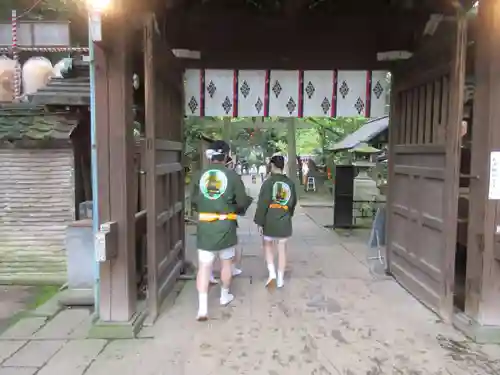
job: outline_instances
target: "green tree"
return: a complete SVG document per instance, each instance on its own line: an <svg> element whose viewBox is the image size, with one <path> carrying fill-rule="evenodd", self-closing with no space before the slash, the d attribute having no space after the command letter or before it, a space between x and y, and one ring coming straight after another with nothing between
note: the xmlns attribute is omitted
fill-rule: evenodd
<svg viewBox="0 0 500 375"><path fill-rule="evenodd" d="M321 156L323 164L326 156L326 150L352 133L361 127L367 121L364 117L346 118L312 118L306 118L306 122L310 124L311 128L302 129L298 129L296 139L298 154L307 155L314 155Z"/></svg>

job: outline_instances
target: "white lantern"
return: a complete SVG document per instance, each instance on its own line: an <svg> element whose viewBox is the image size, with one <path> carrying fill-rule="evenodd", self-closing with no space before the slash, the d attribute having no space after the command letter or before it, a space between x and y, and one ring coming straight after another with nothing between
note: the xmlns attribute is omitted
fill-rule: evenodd
<svg viewBox="0 0 500 375"><path fill-rule="evenodd" d="M24 94L32 94L41 88L47 85L49 81L54 75L52 63L48 59L44 57L32 57L26 61L22 69L23 86L24 90Z"/></svg>

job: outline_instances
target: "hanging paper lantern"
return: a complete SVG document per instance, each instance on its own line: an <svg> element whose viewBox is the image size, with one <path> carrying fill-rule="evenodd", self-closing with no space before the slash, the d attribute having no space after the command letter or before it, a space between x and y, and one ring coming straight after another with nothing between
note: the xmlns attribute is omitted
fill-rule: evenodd
<svg viewBox="0 0 500 375"><path fill-rule="evenodd" d="M42 57L32 57L26 61L22 68L22 77L24 92L24 94L32 94L41 88L47 85L49 81L54 75L52 63L46 58Z"/></svg>
<svg viewBox="0 0 500 375"><path fill-rule="evenodd" d="M16 62L13 60L5 56L0 56L0 102L12 102L14 95L14 86L15 74Z"/></svg>

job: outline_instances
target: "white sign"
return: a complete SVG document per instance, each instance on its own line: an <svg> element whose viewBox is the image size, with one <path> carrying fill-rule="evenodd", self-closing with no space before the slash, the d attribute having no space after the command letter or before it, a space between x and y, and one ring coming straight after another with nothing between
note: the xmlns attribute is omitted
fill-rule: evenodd
<svg viewBox="0 0 500 375"><path fill-rule="evenodd" d="M488 196L490 200L500 200L500 151L493 151L490 155L490 162L489 185L489 194Z"/></svg>
<svg viewBox="0 0 500 375"><path fill-rule="evenodd" d="M97 42L103 41L102 40L102 29L101 14L98 12L93 12L90 14L89 21L89 30L91 37L92 41Z"/></svg>
<svg viewBox="0 0 500 375"><path fill-rule="evenodd" d="M97 262L104 262L107 260L106 253L106 233L104 232L98 232L95 236L94 240L95 252Z"/></svg>

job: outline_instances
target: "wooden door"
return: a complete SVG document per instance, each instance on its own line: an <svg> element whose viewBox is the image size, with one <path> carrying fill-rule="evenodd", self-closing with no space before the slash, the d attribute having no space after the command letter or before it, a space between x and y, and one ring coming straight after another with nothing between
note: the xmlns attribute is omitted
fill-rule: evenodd
<svg viewBox="0 0 500 375"><path fill-rule="evenodd" d="M388 238L387 253L389 270L400 283L426 305L442 315L451 315L452 303L457 216L460 153L459 129L463 108L462 101L465 70L465 21L460 17L457 22L447 25L441 25L438 33L419 50L412 59L400 66L394 73L394 79L391 109L388 215L387 234Z"/></svg>
<svg viewBox="0 0 500 375"><path fill-rule="evenodd" d="M145 49L145 101L146 157L147 243L148 285L148 307L150 319L154 320L157 316L161 305L168 293L172 288L182 268L184 255L184 173L182 165L183 148L182 144L183 106L182 71L176 62L164 40L164 28L152 15L147 22L144 35Z"/></svg>

